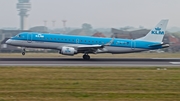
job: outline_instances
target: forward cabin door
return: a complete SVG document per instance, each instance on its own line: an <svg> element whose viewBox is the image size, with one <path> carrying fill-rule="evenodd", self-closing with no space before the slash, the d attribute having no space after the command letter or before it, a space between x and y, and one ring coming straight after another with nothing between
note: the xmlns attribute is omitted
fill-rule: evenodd
<svg viewBox="0 0 180 101"><path fill-rule="evenodd" d="M133 40L131 40L131 49L134 50L135 50L136 44L137 43Z"/></svg>
<svg viewBox="0 0 180 101"><path fill-rule="evenodd" d="M27 42L30 43L32 42L32 34L30 33L28 34L27 35Z"/></svg>
<svg viewBox="0 0 180 101"><path fill-rule="evenodd" d="M79 39L76 39L76 44L79 44Z"/></svg>

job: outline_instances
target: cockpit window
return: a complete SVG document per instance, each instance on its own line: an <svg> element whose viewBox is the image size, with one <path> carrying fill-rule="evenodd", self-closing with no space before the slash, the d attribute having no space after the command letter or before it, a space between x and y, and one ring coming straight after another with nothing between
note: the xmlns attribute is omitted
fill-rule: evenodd
<svg viewBox="0 0 180 101"><path fill-rule="evenodd" d="M14 37L18 37L17 38L23 37L19 34Z"/></svg>

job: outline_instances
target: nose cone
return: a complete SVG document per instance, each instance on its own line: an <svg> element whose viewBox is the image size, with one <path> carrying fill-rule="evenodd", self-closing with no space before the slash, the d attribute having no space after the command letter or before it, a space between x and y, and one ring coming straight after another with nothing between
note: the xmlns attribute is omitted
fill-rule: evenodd
<svg viewBox="0 0 180 101"><path fill-rule="evenodd" d="M11 38L10 40L9 38L6 42L6 44L11 44L12 42Z"/></svg>

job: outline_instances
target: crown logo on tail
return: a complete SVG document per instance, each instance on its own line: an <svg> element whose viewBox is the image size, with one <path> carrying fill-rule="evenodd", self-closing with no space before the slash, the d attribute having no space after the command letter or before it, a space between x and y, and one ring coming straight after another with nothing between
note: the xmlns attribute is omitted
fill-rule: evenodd
<svg viewBox="0 0 180 101"><path fill-rule="evenodd" d="M161 29L162 28L159 27L155 28L155 30L160 31Z"/></svg>

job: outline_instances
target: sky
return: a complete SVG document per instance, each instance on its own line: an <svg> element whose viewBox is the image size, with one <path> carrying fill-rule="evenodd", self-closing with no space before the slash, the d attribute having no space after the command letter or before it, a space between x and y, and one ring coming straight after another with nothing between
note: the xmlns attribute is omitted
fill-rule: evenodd
<svg viewBox="0 0 180 101"><path fill-rule="evenodd" d="M94 28L103 28L101 27L110 28L118 28L126 26L132 26L136 27L143 26L146 28L151 28L155 26L161 19L169 19L169 22L168 27L180 27L180 0L30 0L32 7L30 11L29 10L28 25L29 27L38 26L44 25L44 20L47 20L47 26L52 27L52 21L56 19L56 27L62 27L62 21L63 19L67 20L67 27L81 27L82 23L87 23L91 24ZM18 0L0 0L0 28L7 27L15 27L19 28L19 19L18 12L16 8L16 3L17 5Z"/></svg>

